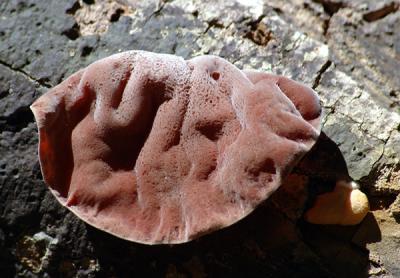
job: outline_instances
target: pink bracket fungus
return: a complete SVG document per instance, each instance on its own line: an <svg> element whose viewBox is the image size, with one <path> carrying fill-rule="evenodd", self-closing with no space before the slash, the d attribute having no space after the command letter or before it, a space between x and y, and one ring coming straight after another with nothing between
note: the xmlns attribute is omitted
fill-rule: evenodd
<svg viewBox="0 0 400 278"><path fill-rule="evenodd" d="M177 56L139 51L130 51L111 56L96 62L74 74L34 102L31 107L39 128L39 156L44 179L59 202L89 224L127 240L149 244L186 242L204 234L235 223L251 212L280 186L282 180L303 155L308 152L319 136L320 130L321 109L318 97L312 89L284 77L253 71L242 71L223 59L215 56L200 56L187 61Z"/></svg>

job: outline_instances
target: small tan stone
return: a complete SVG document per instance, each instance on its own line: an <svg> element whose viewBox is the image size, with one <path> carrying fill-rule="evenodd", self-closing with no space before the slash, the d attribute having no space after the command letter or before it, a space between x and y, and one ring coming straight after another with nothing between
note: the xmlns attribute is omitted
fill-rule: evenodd
<svg viewBox="0 0 400 278"><path fill-rule="evenodd" d="M305 220L311 223L316 224L357 225L362 221L369 211L369 204L367 196L359 190L357 185L353 182L338 181L334 190L334 191L323 194L317 197L317 199L313 207L306 212L305 216Z"/></svg>

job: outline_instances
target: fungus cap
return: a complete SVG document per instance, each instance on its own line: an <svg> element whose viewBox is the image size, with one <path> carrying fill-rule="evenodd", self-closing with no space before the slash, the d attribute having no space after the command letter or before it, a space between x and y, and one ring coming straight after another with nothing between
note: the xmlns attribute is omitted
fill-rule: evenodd
<svg viewBox="0 0 400 278"><path fill-rule="evenodd" d="M59 202L89 224L127 240L149 244L186 242L206 233L231 225L247 215L279 187L282 179L315 142L320 132L321 107L314 91L303 85L283 77L252 71L242 71L223 59L215 56L200 56L187 61L177 56L139 51L128 51L100 60L77 72L42 96L31 105L39 130L39 156L44 179Z"/></svg>

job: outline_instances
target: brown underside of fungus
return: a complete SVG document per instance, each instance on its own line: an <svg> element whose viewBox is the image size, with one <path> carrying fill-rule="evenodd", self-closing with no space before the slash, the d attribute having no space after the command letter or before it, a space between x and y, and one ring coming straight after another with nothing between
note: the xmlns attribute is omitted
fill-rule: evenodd
<svg viewBox="0 0 400 278"><path fill-rule="evenodd" d="M247 215L279 187L283 178L316 141L320 132L321 107L314 91L305 86L284 77L254 71L242 71L223 59L215 56L200 56L187 61L177 56L139 51L130 51L105 58L79 71L38 99L32 106L39 130L39 154L44 179L60 203L67 207L79 217L93 226L127 240L149 244L186 242L206 233L231 225Z"/></svg>

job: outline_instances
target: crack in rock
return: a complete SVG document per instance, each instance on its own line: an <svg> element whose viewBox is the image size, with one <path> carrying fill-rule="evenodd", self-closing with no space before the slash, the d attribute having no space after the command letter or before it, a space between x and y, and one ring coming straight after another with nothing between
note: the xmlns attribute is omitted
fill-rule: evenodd
<svg viewBox="0 0 400 278"><path fill-rule="evenodd" d="M318 87L322 76L329 68L332 64L332 61L328 60L322 66L318 72L313 84L312 87L314 90Z"/></svg>
<svg viewBox="0 0 400 278"><path fill-rule="evenodd" d="M400 5L398 2L391 2L391 3L380 8L369 12L364 14L363 17L364 20L368 22L371 22L379 20L385 17L390 14L395 12L399 9Z"/></svg>
<svg viewBox="0 0 400 278"><path fill-rule="evenodd" d="M10 69L11 70L22 74L26 77L31 81L43 87L50 88L52 87L52 85L45 82L41 80L36 79L25 71L21 69L12 67L11 65L5 62L0 60L0 64Z"/></svg>

